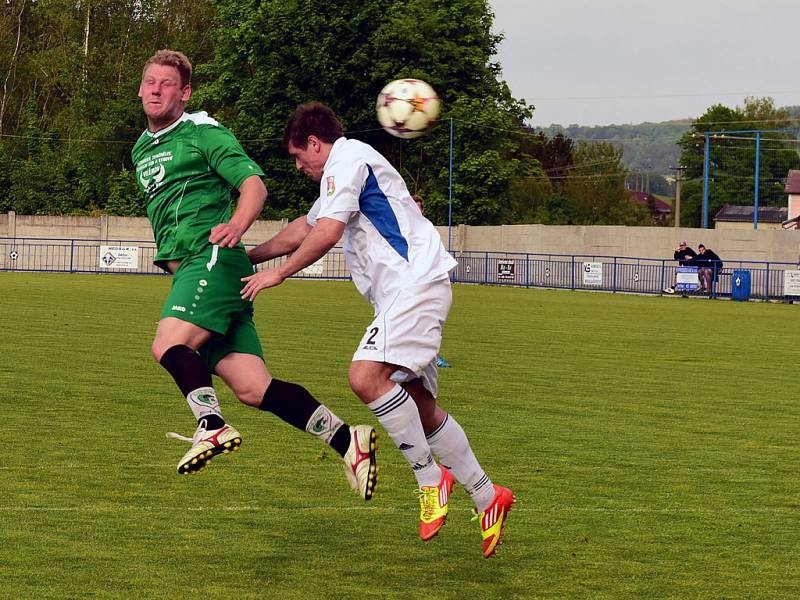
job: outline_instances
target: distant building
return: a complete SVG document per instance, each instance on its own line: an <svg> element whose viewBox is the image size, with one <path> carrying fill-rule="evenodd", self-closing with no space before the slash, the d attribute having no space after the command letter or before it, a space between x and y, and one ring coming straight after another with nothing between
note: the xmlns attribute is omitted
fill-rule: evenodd
<svg viewBox="0 0 800 600"><path fill-rule="evenodd" d="M726 204L715 214L715 229L752 229L754 218L754 206L748 206L730 205ZM758 229L782 229L782 224L787 218L788 211L787 207L766 206L758 208Z"/></svg>
<svg viewBox="0 0 800 600"><path fill-rule="evenodd" d="M667 225L672 211L672 206L668 203L647 192L637 191L628 191L634 203L648 210L656 222L660 225Z"/></svg>
<svg viewBox="0 0 800 600"><path fill-rule="evenodd" d="M794 220L794 223L787 223L783 226L788 229L800 229L800 170L789 170L785 190L788 195L788 213L786 219L788 221Z"/></svg>

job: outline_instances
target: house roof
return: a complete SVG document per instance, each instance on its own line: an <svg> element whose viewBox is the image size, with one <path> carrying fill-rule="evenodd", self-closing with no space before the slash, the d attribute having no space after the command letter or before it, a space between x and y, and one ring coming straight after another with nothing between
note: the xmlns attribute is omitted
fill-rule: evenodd
<svg viewBox="0 0 800 600"><path fill-rule="evenodd" d="M789 170L786 183L785 190L789 194L800 194L800 170Z"/></svg>
<svg viewBox="0 0 800 600"><path fill-rule="evenodd" d="M629 193L636 203L646 208L652 207L652 211L655 213L664 214L668 214L672 212L672 206L668 203L646 192L634 191L629 191Z"/></svg>
<svg viewBox="0 0 800 600"><path fill-rule="evenodd" d="M752 222L754 214L754 206L746 206L730 205L726 204L715 214L715 221L732 222ZM758 218L759 222L772 223L781 223L787 219L788 211L787 207L766 206L758 208Z"/></svg>

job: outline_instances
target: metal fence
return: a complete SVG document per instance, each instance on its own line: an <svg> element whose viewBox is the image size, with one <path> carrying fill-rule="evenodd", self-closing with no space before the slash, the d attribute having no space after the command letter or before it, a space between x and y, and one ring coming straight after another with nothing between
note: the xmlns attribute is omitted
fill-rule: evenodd
<svg viewBox="0 0 800 600"><path fill-rule="evenodd" d="M453 282L642 294L661 294L676 283L678 265L674 260L630 257L489 252L462 252L455 255L458 265L452 273ZM156 251L154 243L149 241L33 238L0 238L0 271L15 271L95 273L162 274L162 270L152 264ZM797 300L799 296L791 295L800 283L800 264L756 261L725 261L725 267L713 283L708 295L713 298L736 297L742 278L748 282L747 298L767 300ZM335 248L318 262L293 277L308 279L348 279L349 275L341 248ZM280 258L263 265L270 266L280 263Z"/></svg>

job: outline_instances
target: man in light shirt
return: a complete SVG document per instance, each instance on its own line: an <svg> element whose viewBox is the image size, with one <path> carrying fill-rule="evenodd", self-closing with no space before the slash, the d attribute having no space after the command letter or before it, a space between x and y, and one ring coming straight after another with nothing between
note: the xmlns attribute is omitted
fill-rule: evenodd
<svg viewBox="0 0 800 600"><path fill-rule="evenodd" d="M344 138L342 127L332 110L319 102L300 105L289 118L283 140L298 169L320 184L319 197L308 214L293 221L279 234L248 252L254 264L292 254L283 264L244 278L243 298L252 300L262 289L274 286L321 258L342 239L344 254L355 286L374 308L374 317L360 341L349 370L349 383L354 392L372 411L411 466L419 486L420 508L420 537L427 542L437 534L447 519L450 493L456 479L470 494L481 522L484 557L492 556L502 536L503 526L514 499L510 489L493 484L479 464L460 425L437 404L438 378L436 363L443 328L452 300L449 272L458 264L443 247L439 234L415 204L401 176L384 157L367 144Z"/></svg>

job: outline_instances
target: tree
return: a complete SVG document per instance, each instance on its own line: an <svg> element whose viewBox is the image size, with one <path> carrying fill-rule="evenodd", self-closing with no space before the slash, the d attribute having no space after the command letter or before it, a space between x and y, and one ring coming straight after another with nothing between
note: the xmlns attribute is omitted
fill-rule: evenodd
<svg viewBox="0 0 800 600"><path fill-rule="evenodd" d="M565 177L574 164L574 145L572 140L561 133L549 138L542 131L534 132L526 127L524 136L520 144L519 153L533 158L538 164L522 177L514 180L512 184L509 203L506 210L505 223L533 223L566 224L572 222L575 216L571 205L562 193Z"/></svg>
<svg viewBox="0 0 800 600"><path fill-rule="evenodd" d="M773 98L747 97L744 107L730 108L720 104L712 106L699 118L693 122L692 128L678 140L681 147L681 164L686 167L686 180L682 189L682 223L699 226L702 221L704 158L706 133L714 133L709 136L708 211L710 220L724 204L740 205L752 205L754 201L755 173L755 130L763 131L759 173L759 204L784 204L783 184L789 169L800 167L796 144L788 132L770 130L784 130L793 124L786 110L775 109Z"/></svg>
<svg viewBox="0 0 800 600"><path fill-rule="evenodd" d="M593 142L579 141L573 154L574 166L565 180L564 193L575 206L573 224L630 225L653 224L646 211L633 204L625 186L626 171L622 163L622 148L615 146L608 142Z"/></svg>
<svg viewBox="0 0 800 600"><path fill-rule="evenodd" d="M455 137L453 207L455 223L499 223L512 178L525 171L525 159L513 156L520 142L514 134L533 109L512 97L508 87L500 78L500 66L491 61L501 38L491 32L492 15L485 0L452 0L432 4L421 0L349 0L325 4L304 0L235 0L219 5L214 31L215 59L200 68L211 80L198 91L198 102L211 107L220 120L235 131L249 152L266 168L271 191L267 216L292 218L305 211L316 196L315 186L296 172L278 144L287 117L297 104L315 99L326 103L336 111L350 135L371 143L398 167L412 189L425 194L427 215L440 224L447 218L449 187L449 119L453 119ZM441 123L421 139L401 142L380 131L375 120L374 101L385 82L402 77L418 77L432 84L444 102Z"/></svg>
<svg viewBox="0 0 800 600"><path fill-rule="evenodd" d="M143 62L158 48L171 47L185 52L195 64L194 95L188 110L208 109L237 134L247 150L266 168L271 199L264 217L292 217L304 212L315 195L314 185L295 171L279 142L287 115L301 101L320 100L334 107L350 135L373 144L393 161L414 191L425 194L430 217L441 224L447 219L449 198L449 123L454 123L454 221L469 223L498 223L509 200L511 180L537 171L536 160L520 150L520 126L534 108L513 98L494 59L501 37L492 32L492 16L487 0L447 0L433 4L422 0L347 0L325 4L302 0L19 0L0 4L0 130L0 154L7 159L8 176L0 176L0 197L19 212L48 213L135 212L136 197L129 197L130 148L146 124L136 94ZM441 95L444 107L442 122L420 140L398 141L379 130L375 119L374 100L386 81L412 75L430 82Z"/></svg>
<svg viewBox="0 0 800 600"><path fill-rule="evenodd" d="M32 0L6 3L0 8L0 85L0 134L13 134L0 139L0 146L12 165L14 177L0 181L0 194L10 197L10 206L20 212L39 214L83 214L103 210L108 199L110 177L130 166L129 150L145 125L136 92L143 62L156 50L167 45L178 47L202 61L211 53L206 33L214 13L208 0L165 0Z"/></svg>

